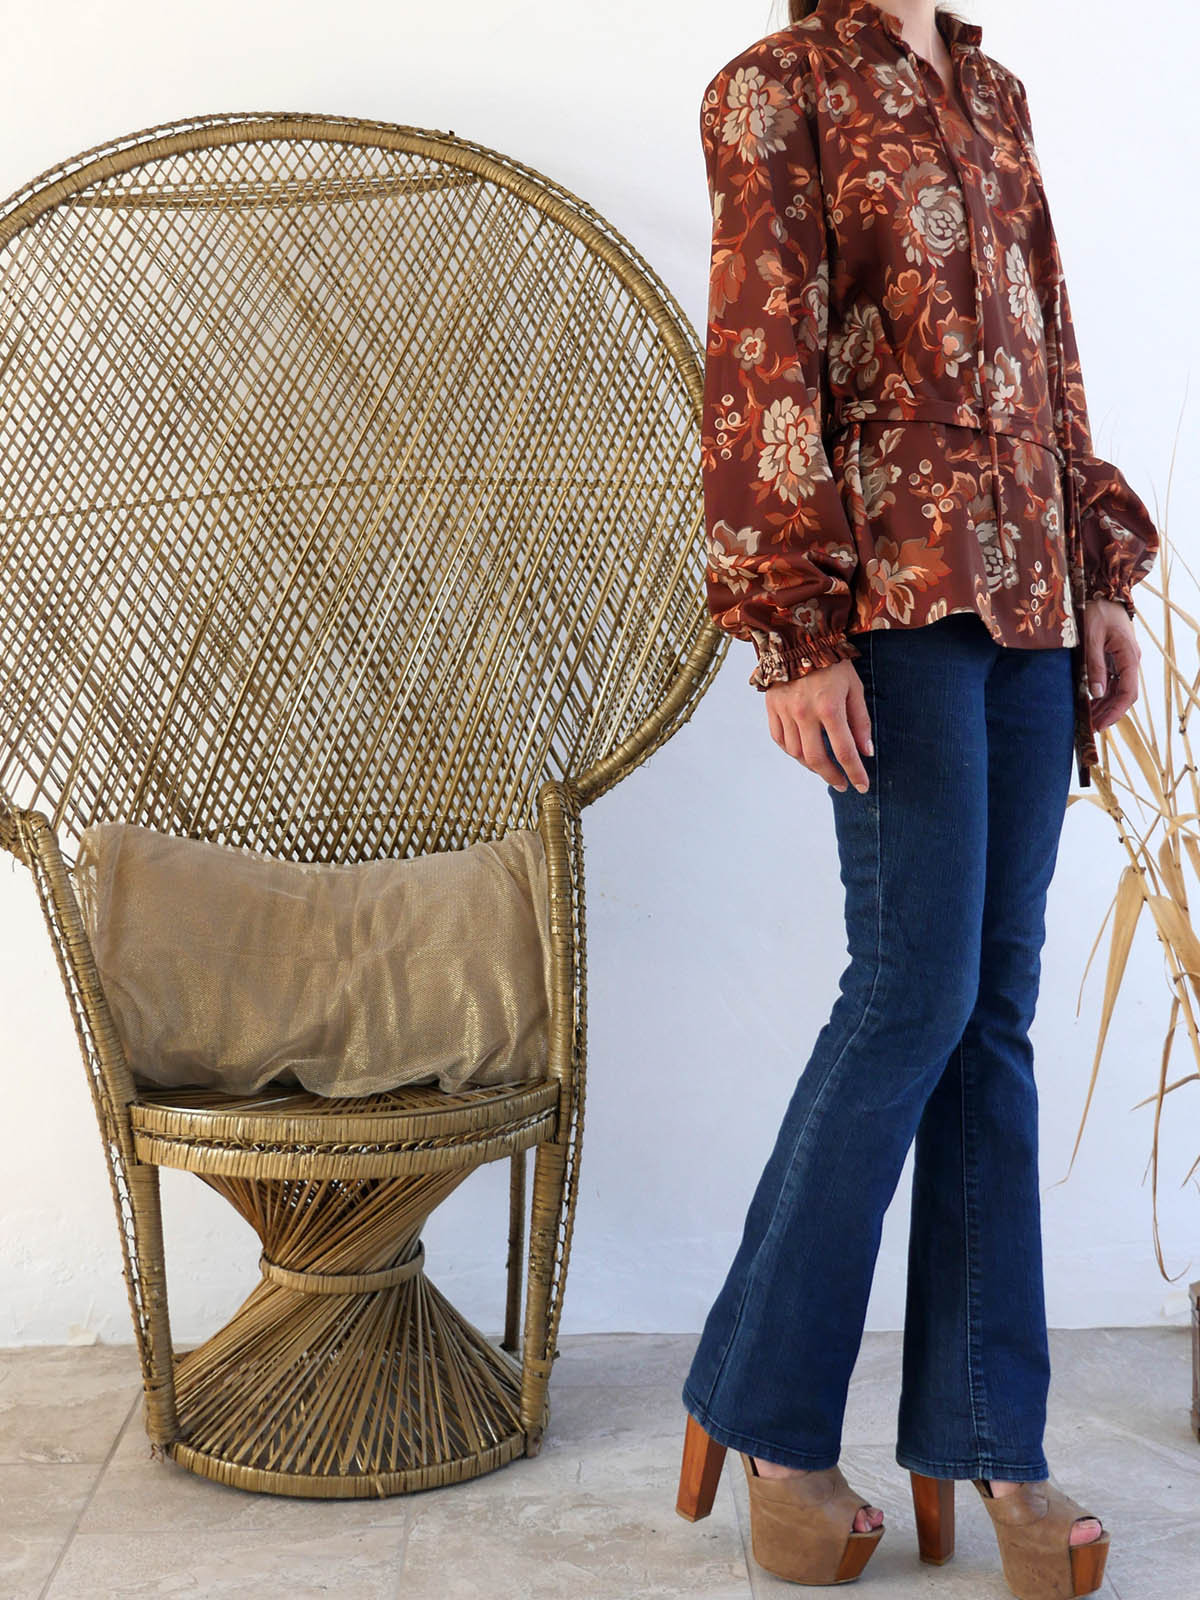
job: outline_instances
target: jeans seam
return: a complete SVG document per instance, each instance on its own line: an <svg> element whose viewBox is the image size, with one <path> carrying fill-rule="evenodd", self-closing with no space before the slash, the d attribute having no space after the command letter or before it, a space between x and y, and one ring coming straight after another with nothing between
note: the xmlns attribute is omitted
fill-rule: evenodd
<svg viewBox="0 0 1200 1600"><path fill-rule="evenodd" d="M711 1406L744 1316L745 1307L763 1246L769 1241L793 1171L801 1142L850 1046L861 1031L871 1013L881 970L882 944L882 873L881 809L877 792L874 810L876 834L875 857L877 874L875 891L876 925L875 970L871 988L857 1026L845 1041L832 1063L794 1140L787 1168L781 1179L775 1206L764 1230L760 1246L749 1264L742 1292L726 1343L709 1388L705 1410ZM879 744L872 639L869 631L867 636L870 673L872 737L876 755L876 779L878 783L878 758Z"/></svg>
<svg viewBox="0 0 1200 1600"><path fill-rule="evenodd" d="M967 1387L976 1442L981 1454L983 1433L987 1420L987 1409L980 1398L984 1385L981 1371L977 1369L978 1342L977 1241L974 1236L976 1212L970 1179L974 1149L974 1129L969 1113L970 1098L967 1089L967 1059L962 1036L958 1041L962 1147L963 1153L964 1261L967 1307L965 1321Z"/></svg>

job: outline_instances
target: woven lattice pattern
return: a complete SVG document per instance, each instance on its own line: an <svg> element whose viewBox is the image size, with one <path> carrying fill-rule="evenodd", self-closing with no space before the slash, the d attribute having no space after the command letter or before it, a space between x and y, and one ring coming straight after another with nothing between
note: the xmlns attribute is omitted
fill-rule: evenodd
<svg viewBox="0 0 1200 1600"><path fill-rule="evenodd" d="M7 595L0 634L0 720L14 735L0 768L0 786L14 804L46 810L68 855L81 826L122 819L316 860L344 860L455 846L531 822L534 787L547 776L582 776L620 747L659 706L704 627L695 426L695 356L628 247L547 181L474 147L411 135L381 145L360 125L301 136L265 120L262 137L220 124L129 165L132 153L13 232L21 197L0 225L0 449L7 467L0 544Z"/></svg>
<svg viewBox="0 0 1200 1600"><path fill-rule="evenodd" d="M702 385L697 337L648 263L586 203L529 168L454 135L344 118L251 113L149 128L42 173L0 207L0 843L28 866L59 964L109 1165L152 1443L192 1470L247 1489L312 1496L391 1494L461 1480L541 1447L577 1197L585 1094L586 944L581 811L676 732L711 682L724 645L704 607L698 426ZM71 877L80 830L111 819L310 860L344 862L443 850L537 825L546 848L553 970L549 1070L544 1080L449 1096L421 1086L351 1102L301 1095L158 1094L131 1076L98 975ZM228 1325L182 1356L171 1349L157 1172L162 1164L198 1173L259 1232L263 1280ZM497 1349L426 1278L421 1223L477 1164L504 1157L511 1163L505 1338Z"/></svg>

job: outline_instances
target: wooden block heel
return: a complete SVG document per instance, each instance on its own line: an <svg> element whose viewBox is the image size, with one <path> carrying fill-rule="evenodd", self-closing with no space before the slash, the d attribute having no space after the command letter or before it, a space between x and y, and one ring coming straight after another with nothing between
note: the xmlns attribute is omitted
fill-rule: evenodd
<svg viewBox="0 0 1200 1600"><path fill-rule="evenodd" d="M883 1526L861 1533L852 1527L857 1510L869 1503L851 1488L837 1466L794 1475L760 1477L751 1455L740 1453L748 1484L752 1551L757 1564L777 1576L802 1584L831 1584L851 1581L859 1576L882 1537ZM727 1448L713 1440L688 1413L676 1510L690 1522L710 1514Z"/></svg>
<svg viewBox="0 0 1200 1600"><path fill-rule="evenodd" d="M711 1511L727 1448L712 1439L689 1413L687 1418L676 1510L679 1515L692 1522L705 1518Z"/></svg>
<svg viewBox="0 0 1200 1600"><path fill-rule="evenodd" d="M910 1475L920 1560L932 1564L942 1565L954 1554L955 1534L955 1484L953 1479L929 1477L911 1470Z"/></svg>

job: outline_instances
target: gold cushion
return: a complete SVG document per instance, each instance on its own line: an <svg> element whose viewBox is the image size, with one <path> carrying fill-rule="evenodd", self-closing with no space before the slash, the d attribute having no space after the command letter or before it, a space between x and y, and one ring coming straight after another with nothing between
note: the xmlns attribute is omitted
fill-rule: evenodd
<svg viewBox="0 0 1200 1600"><path fill-rule="evenodd" d="M204 1085L249 1094L275 1079L326 1095L375 1094L404 1084L436 1082L442 1090L544 1077L547 1070L550 979L549 900L544 847L537 829L523 829L458 850L347 865L296 863L251 850L163 833L136 824L104 823L83 830L74 877L100 976L130 1067L137 1078L164 1085Z"/></svg>

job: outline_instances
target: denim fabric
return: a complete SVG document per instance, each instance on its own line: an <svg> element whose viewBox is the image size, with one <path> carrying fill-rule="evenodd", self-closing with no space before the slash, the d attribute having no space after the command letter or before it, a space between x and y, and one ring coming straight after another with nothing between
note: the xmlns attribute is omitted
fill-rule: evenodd
<svg viewBox="0 0 1200 1600"><path fill-rule="evenodd" d="M821 1468L838 1462L848 1386L860 1343L884 1214L915 1141L896 1461L929 1476L1035 1480L1049 1476L1043 1438L1050 1371L1044 1300L1038 1160L1038 1109L1029 1030L1037 1001L1045 909L1073 770L1072 650L1001 646L976 613L954 613L916 629L871 630L854 635L874 743L867 793L829 786L841 867L848 955L838 995L790 1099L775 1144L750 1201L740 1246L705 1323L683 1389L684 1406L716 1441L786 1466Z"/></svg>

